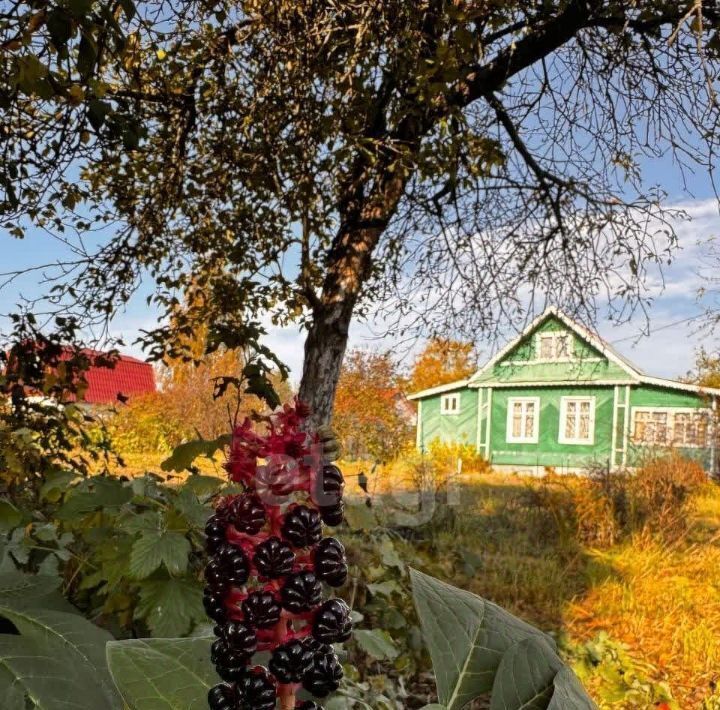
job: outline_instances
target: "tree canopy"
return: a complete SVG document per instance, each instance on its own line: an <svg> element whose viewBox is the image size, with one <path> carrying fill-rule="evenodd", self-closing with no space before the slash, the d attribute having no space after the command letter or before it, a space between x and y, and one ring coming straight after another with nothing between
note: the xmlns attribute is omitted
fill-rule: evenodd
<svg viewBox="0 0 720 710"><path fill-rule="evenodd" d="M452 339L436 337L430 340L414 360L408 378L406 388L408 392L414 392L455 381L467 378L476 372L478 364L477 352L473 343L457 341Z"/></svg>
<svg viewBox="0 0 720 710"><path fill-rule="evenodd" d="M181 301L195 304L146 336L158 358L201 322L210 324L209 343L246 344L262 337L264 317L276 323L300 322L309 330L300 393L322 420L329 416L352 317L373 315L381 308L394 329L438 335L490 333L499 322L524 320L539 301L550 300L588 321L595 316L598 294L616 299L616 316L643 300L647 267L668 260L675 238L661 191L643 171L646 161L672 153L679 170L713 167L716 137L719 11L715 2L696 0L545 0L541 2L454 0L292 0L103 2L98 0L29 3L1 0L0 39L4 50L0 95L7 120L0 141L3 156L0 223L18 237L30 220L72 241L76 258L59 266L56 303L79 310L89 320L104 320L127 301L144 278L155 280L154 306L173 314Z"/></svg>

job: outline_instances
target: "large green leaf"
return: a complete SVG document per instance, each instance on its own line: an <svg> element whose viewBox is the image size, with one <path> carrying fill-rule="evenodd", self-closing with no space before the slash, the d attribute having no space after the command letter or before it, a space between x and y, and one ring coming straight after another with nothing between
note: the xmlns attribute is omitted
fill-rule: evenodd
<svg viewBox="0 0 720 710"><path fill-rule="evenodd" d="M493 686L490 706L490 710L545 710L553 694L555 676L564 665L553 649L542 639L534 637L516 643L502 657Z"/></svg>
<svg viewBox="0 0 720 710"><path fill-rule="evenodd" d="M545 710L551 706L554 710L594 707L572 672L565 668L556 653L555 644L550 637L486 600L411 569L414 599L436 675L439 703L449 710L458 710L477 697L492 692L492 710ZM565 703L566 699L578 699L579 705Z"/></svg>
<svg viewBox="0 0 720 710"><path fill-rule="evenodd" d="M220 681L209 660L212 638L188 638L184 639L148 639L110 642L107 646L107 658L109 667L115 682L130 710L193 710L207 706L207 690Z"/></svg>
<svg viewBox="0 0 720 710"><path fill-rule="evenodd" d="M145 619L154 636L161 637L176 637L186 635L195 623L208 620L202 605L202 587L193 581L181 578L169 578L167 579L147 580L140 585L140 600L135 612L135 617Z"/></svg>
<svg viewBox="0 0 720 710"><path fill-rule="evenodd" d="M162 471L173 471L180 472L191 468L196 458L203 456L212 458L217 451L221 450L230 444L231 439L230 435L223 435L213 440L199 439L183 443L175 447L170 457L162 461L161 465Z"/></svg>
<svg viewBox="0 0 720 710"><path fill-rule="evenodd" d="M549 704L546 710L565 710L571 708L574 710L596 710L596 705L588 696L574 672L568 667L563 667L557 674L554 681L554 690L553 695Z"/></svg>
<svg viewBox="0 0 720 710"><path fill-rule="evenodd" d="M111 635L88 621L69 605L55 589L55 580L16 574L0 575L0 616L12 622L20 635L0 635L0 697L4 697L3 708L12 708L18 701L17 687L21 688L22 704L16 706L24 709L26 695L40 708L68 708L88 710L120 708L120 700L106 666L104 648Z"/></svg>
<svg viewBox="0 0 720 710"><path fill-rule="evenodd" d="M412 569L411 576L415 603L432 660L437 682L439 701L451 710L462 707L478 696L491 691L497 669L503 655L513 644L530 636L545 637L541 632L493 604L475 595L442 582Z"/></svg>
<svg viewBox="0 0 720 710"><path fill-rule="evenodd" d="M15 571L0 574L0 604L5 607L9 606L15 608L38 607L70 612L75 610L62 596L58 591L61 580L58 576L30 575Z"/></svg>

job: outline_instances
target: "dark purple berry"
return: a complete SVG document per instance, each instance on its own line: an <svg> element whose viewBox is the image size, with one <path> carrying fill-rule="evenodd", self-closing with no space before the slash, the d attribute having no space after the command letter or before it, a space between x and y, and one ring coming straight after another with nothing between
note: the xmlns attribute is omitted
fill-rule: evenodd
<svg viewBox="0 0 720 710"><path fill-rule="evenodd" d="M300 505L293 508L286 513L281 532L283 537L296 547L301 548L311 546L317 543L322 538L322 526L320 514L317 510L303 505Z"/></svg>
<svg viewBox="0 0 720 710"><path fill-rule="evenodd" d="M247 558L242 550L228 543L222 546L210 560L205 568L205 577L210 587L218 590L233 586L242 586L247 582L249 575L249 566Z"/></svg>
<svg viewBox="0 0 720 710"><path fill-rule="evenodd" d="M332 464L326 464L316 479L314 488L311 495L313 502L320 507L335 506L340 503L343 493L345 483L342 473L338 467Z"/></svg>
<svg viewBox="0 0 720 710"><path fill-rule="evenodd" d="M211 688L208 693L208 702L210 710L234 710L237 706L237 697L233 685L222 683Z"/></svg>
<svg viewBox="0 0 720 710"><path fill-rule="evenodd" d="M206 548L210 554L216 553L226 542L226 523L216 515L212 515L208 520L205 528L206 540Z"/></svg>
<svg viewBox="0 0 720 710"><path fill-rule="evenodd" d="M296 573L289 577L281 591L282 606L293 613L300 613L309 611L320 603L322 596L322 588L320 583L314 573L307 571Z"/></svg>
<svg viewBox="0 0 720 710"><path fill-rule="evenodd" d="M256 534L264 527L266 520L266 516L265 509L259 497L253 493L246 493L228 500L228 501L222 508L220 514L239 531L252 535Z"/></svg>
<svg viewBox="0 0 720 710"><path fill-rule="evenodd" d="M316 548L314 557L315 565L315 572L319 579L334 587L340 587L346 582L348 574L348 569L344 546L337 539L330 537L321 539Z"/></svg>
<svg viewBox="0 0 720 710"><path fill-rule="evenodd" d="M233 682L241 678L246 671L249 658L245 653L236 653L224 639L218 638L213 643L211 647L211 661L215 666L218 674L224 681Z"/></svg>
<svg viewBox="0 0 720 710"><path fill-rule="evenodd" d="M296 639L279 646L273 652L268 667L280 683L300 683L313 664L314 653L300 641Z"/></svg>
<svg viewBox="0 0 720 710"><path fill-rule="evenodd" d="M272 593L259 590L251 593L242 603L242 609L246 622L250 627L259 628L270 628L276 625L280 619L281 609L280 605Z"/></svg>
<svg viewBox="0 0 720 710"><path fill-rule="evenodd" d="M332 527L340 525L344 519L344 505L343 500L334 505L324 506L319 507L320 514L324 523Z"/></svg>
<svg viewBox="0 0 720 710"><path fill-rule="evenodd" d="M319 705L313 701L306 701L296 705L295 710L323 710L322 706Z"/></svg>
<svg viewBox="0 0 720 710"><path fill-rule="evenodd" d="M314 657L312 667L305 676L303 680L303 687L313 695L319 697L324 697L338 689L341 680L343 676L343 670L338 658L333 652L328 653L319 653Z"/></svg>
<svg viewBox="0 0 720 710"><path fill-rule="evenodd" d="M214 589L207 587L206 586L203 597L203 603L207 616L218 623L224 623L226 619L226 611L222 594L220 594Z"/></svg>
<svg viewBox="0 0 720 710"><path fill-rule="evenodd" d="M216 635L225 642L233 653L249 658L255 653L257 645L257 637L254 631L241 622L231 621L223 625L216 626L214 630Z"/></svg>
<svg viewBox="0 0 720 710"><path fill-rule="evenodd" d="M295 556L288 544L282 541L277 537L271 537L256 547L255 554L253 560L256 567L260 575L272 579L280 578L291 573L295 562Z"/></svg>
<svg viewBox="0 0 720 710"><path fill-rule="evenodd" d="M351 637L352 625L350 618L350 609L344 601L339 599L332 599L327 601L318 609L314 619L312 632L315 639L324 644L340 643L346 641Z"/></svg>
<svg viewBox="0 0 720 710"><path fill-rule="evenodd" d="M244 675L237 683L237 688L241 701L239 707L243 710L274 710L276 706L276 689L274 681L265 668L257 667L246 671Z"/></svg>
<svg viewBox="0 0 720 710"><path fill-rule="evenodd" d="M304 643L307 649L311 651L314 656L323 653L327 654L333 652L333 647L329 644L320 642L312 636L309 636L304 639Z"/></svg>

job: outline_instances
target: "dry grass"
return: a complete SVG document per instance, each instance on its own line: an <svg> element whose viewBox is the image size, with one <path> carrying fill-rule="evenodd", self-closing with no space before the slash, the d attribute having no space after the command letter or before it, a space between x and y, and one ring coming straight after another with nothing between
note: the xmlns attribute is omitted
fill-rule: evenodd
<svg viewBox="0 0 720 710"><path fill-rule="evenodd" d="M614 639L627 644L632 655L651 666L655 680L667 682L681 708L698 707L720 675L720 489L713 485L705 488L697 498L696 513L686 536L668 546L648 538L638 538L604 552L590 552L592 557L615 572L567 605L564 623L574 638L589 639L603 629Z"/></svg>

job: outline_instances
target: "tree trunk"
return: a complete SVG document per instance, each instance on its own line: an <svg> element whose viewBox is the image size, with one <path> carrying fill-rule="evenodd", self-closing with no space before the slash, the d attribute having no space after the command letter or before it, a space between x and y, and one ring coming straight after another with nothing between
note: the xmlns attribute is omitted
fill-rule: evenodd
<svg viewBox="0 0 720 710"><path fill-rule="evenodd" d="M305 342L303 370L299 393L299 399L309 405L312 412L309 423L313 429L330 421L336 389L347 344L350 323L355 299L351 302L339 303L330 308L320 308L316 311Z"/></svg>

